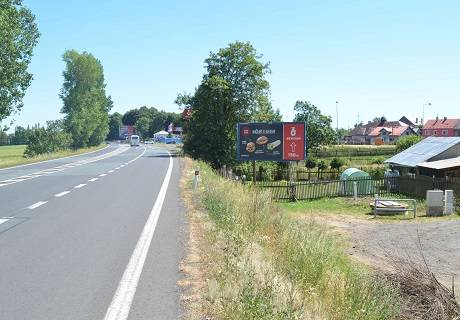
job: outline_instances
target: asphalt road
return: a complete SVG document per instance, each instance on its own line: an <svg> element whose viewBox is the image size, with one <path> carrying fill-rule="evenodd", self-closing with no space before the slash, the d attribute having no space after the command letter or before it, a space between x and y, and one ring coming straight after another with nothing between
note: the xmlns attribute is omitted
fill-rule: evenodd
<svg viewBox="0 0 460 320"><path fill-rule="evenodd" d="M178 266L183 255L184 217L179 190L180 165L178 160L170 156L167 151L151 146L134 147L111 145L105 149L89 154L10 169L0 170L0 320L100 319L114 320L131 319L176 319L180 314L179 296L180 292L177 282L181 277Z"/></svg>

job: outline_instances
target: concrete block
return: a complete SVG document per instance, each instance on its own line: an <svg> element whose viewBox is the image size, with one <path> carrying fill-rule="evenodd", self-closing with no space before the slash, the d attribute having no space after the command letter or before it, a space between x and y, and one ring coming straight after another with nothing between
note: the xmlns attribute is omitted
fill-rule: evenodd
<svg viewBox="0 0 460 320"><path fill-rule="evenodd" d="M453 213L455 208L454 209L455 201L454 194L453 190L445 190L444 199L444 213L445 215L449 215Z"/></svg>
<svg viewBox="0 0 460 320"><path fill-rule="evenodd" d="M439 216L443 215L444 209L444 192L441 190L428 190L426 199L427 201L427 215L430 216Z"/></svg>

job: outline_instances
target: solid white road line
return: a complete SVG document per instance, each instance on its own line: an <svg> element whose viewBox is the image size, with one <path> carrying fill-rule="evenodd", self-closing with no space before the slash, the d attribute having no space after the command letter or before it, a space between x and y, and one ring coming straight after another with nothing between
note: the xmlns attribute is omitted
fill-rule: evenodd
<svg viewBox="0 0 460 320"><path fill-rule="evenodd" d="M93 179L89 179L88 182L93 182L98 180L98 178L91 178Z"/></svg>
<svg viewBox="0 0 460 320"><path fill-rule="evenodd" d="M120 282L112 301L107 311L104 320L126 320L128 316L138 284L154 233L161 211L171 176L173 161L170 155L169 160L169 166L157 198L138 241Z"/></svg>
<svg viewBox="0 0 460 320"><path fill-rule="evenodd" d="M55 197L61 197L71 192L69 191L65 191L57 194L55 194Z"/></svg>
<svg viewBox="0 0 460 320"><path fill-rule="evenodd" d="M36 203L26 208L31 209L35 209L47 203L47 201L40 201Z"/></svg>
<svg viewBox="0 0 460 320"><path fill-rule="evenodd" d="M76 186L73 188L77 189L81 188L87 185L85 184L80 184Z"/></svg>
<svg viewBox="0 0 460 320"><path fill-rule="evenodd" d="M0 224L4 223L10 220L8 219L0 218Z"/></svg>
<svg viewBox="0 0 460 320"><path fill-rule="evenodd" d="M99 177L103 177L108 175L107 174L100 174Z"/></svg>

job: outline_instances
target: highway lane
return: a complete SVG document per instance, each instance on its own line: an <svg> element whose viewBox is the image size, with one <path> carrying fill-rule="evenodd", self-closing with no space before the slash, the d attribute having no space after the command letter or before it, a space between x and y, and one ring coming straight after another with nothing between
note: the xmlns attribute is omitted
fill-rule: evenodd
<svg viewBox="0 0 460 320"><path fill-rule="evenodd" d="M8 220L0 224L0 319L126 319L122 313L110 318L109 311L115 305L130 312L128 319L175 319L180 314L178 281L180 277L178 265L183 253L184 218L178 185L180 170L177 159L169 159L167 152L153 147L127 148L124 152L108 158L0 188L0 205L1 217ZM152 238L150 247L143 245L141 249L146 252L145 260L136 259L140 241L145 233L146 224L151 221L153 209L162 188L165 192L164 200L154 232L149 228ZM132 301L126 299L126 293L122 289L123 299L114 299L122 286L120 282L129 269L129 265L133 259L137 263L138 283L135 276L129 277ZM33 209L27 207L40 201L47 202ZM168 168L170 173L169 183L165 185Z"/></svg>
<svg viewBox="0 0 460 320"><path fill-rule="evenodd" d="M111 170L119 170L130 164L129 162L140 156L144 148L132 148L125 146L121 146L100 154L83 157L72 161L67 160L65 164L47 163L47 168L27 168L28 171L35 172L41 172L55 168L61 168L63 171L51 171L47 174L34 176L29 173L30 179L23 180L11 178L8 179L17 182L0 187L0 217L12 217L32 206L49 201L55 196L67 191L72 191L77 187L81 188L96 181L91 179L101 179L100 175L107 174ZM18 177L24 177L24 175L18 175L18 172L8 172L8 175ZM71 167L62 167L80 162L87 163ZM0 172L0 178L4 175Z"/></svg>

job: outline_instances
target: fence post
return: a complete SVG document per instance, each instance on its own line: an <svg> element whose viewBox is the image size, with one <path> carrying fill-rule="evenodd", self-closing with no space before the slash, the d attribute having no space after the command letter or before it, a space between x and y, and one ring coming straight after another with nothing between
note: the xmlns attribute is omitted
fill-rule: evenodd
<svg viewBox="0 0 460 320"><path fill-rule="evenodd" d="M354 200L357 201L358 199L358 193L357 182L355 181L353 182L353 186Z"/></svg>
<svg viewBox="0 0 460 320"><path fill-rule="evenodd" d="M290 200L294 202L297 201L296 192L296 185L294 181L290 181Z"/></svg>
<svg viewBox="0 0 460 320"><path fill-rule="evenodd" d="M199 170L195 170L193 181L193 191L196 191L197 187L198 189L199 179Z"/></svg>

